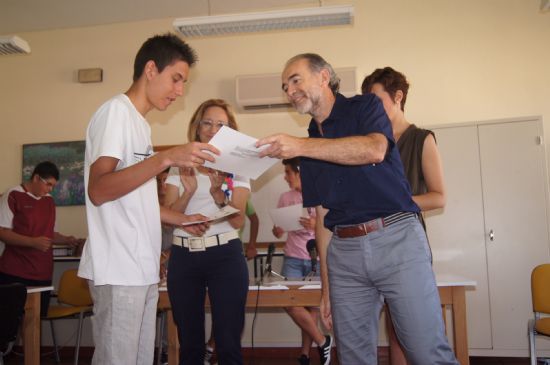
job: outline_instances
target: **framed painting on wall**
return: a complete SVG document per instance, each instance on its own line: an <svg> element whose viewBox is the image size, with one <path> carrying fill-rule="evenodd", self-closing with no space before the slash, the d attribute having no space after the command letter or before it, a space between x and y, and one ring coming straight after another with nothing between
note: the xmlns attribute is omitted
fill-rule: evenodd
<svg viewBox="0 0 550 365"><path fill-rule="evenodd" d="M60 174L60 178L57 185L51 194L57 206L85 205L84 180L84 163L85 141L70 141L66 142L27 144L23 144L23 164L22 173L23 181L30 179L33 170L36 165L43 161L51 161L58 167Z"/></svg>

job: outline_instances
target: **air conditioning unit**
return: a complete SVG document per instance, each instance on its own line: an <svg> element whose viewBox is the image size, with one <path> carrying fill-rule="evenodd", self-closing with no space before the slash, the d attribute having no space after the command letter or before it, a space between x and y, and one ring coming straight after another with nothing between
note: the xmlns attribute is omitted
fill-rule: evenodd
<svg viewBox="0 0 550 365"><path fill-rule="evenodd" d="M248 111L290 108L290 104L281 88L281 73L272 73L274 74L242 75L236 77L236 101L240 108ZM340 93L348 97L353 96L357 94L356 79L356 67L350 67L348 68L339 68L334 70L340 79Z"/></svg>

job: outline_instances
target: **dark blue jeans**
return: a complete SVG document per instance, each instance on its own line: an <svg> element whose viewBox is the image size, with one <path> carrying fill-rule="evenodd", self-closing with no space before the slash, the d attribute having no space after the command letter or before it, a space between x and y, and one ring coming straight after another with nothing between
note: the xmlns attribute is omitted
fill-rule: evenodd
<svg viewBox="0 0 550 365"><path fill-rule="evenodd" d="M37 280L27 279L7 274L0 272L0 284L21 283L27 286L52 286L52 280ZM51 291L42 291L41 294L41 314L40 312L41 317L46 317L48 312L49 305L51 293Z"/></svg>
<svg viewBox="0 0 550 365"><path fill-rule="evenodd" d="M180 365L203 365L205 350L205 297L208 292L211 306L214 336L219 365L242 365L241 336L244 325L246 299L248 290L248 269L245 258L242 252L242 243L238 238L224 245L209 248L201 252L191 252L186 248L173 245L168 268L167 286L175 322L178 328L178 335L180 343Z"/></svg>

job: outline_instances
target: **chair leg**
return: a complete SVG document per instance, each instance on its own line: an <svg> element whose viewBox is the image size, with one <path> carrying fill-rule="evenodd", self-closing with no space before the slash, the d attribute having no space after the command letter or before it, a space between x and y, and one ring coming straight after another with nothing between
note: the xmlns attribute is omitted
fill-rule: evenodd
<svg viewBox="0 0 550 365"><path fill-rule="evenodd" d="M163 336L165 323L166 313L164 311L159 314L159 322L158 343L157 360L156 365L161 365L161 359L163 347Z"/></svg>
<svg viewBox="0 0 550 365"><path fill-rule="evenodd" d="M53 344L54 346L54 350L55 360L57 364L60 364L60 359L58 347L56 338L53 320L49 320Z"/></svg>
<svg viewBox="0 0 550 365"><path fill-rule="evenodd" d="M81 311L79 315L78 327L76 343L75 350L74 365L78 365L79 357L79 350L83 325L84 316L84 312Z"/></svg>
<svg viewBox="0 0 550 365"><path fill-rule="evenodd" d="M532 318L528 323L528 335L529 339L530 359L530 364L533 365L537 365L537 360L535 344L535 327L534 329L535 322Z"/></svg>

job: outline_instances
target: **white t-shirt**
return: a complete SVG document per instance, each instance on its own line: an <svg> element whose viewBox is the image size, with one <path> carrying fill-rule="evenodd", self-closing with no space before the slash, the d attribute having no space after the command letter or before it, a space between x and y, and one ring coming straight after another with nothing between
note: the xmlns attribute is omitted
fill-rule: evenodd
<svg viewBox="0 0 550 365"><path fill-rule="evenodd" d="M197 181L197 189L190 200L184 214L202 214L208 217L220 209L216 204L210 192L211 183L208 175L203 174L195 170ZM212 223L204 235L205 237L228 232L235 230L226 219L220 222ZM172 167L166 180L166 184L170 184L178 187L180 196L184 192L184 188L181 182L179 174L179 168ZM250 184L248 179L237 175L232 178L233 188L242 187L250 190ZM189 237L191 235L183 230L177 228L173 230L175 236ZM221 189L231 194L231 190L228 188L225 182Z"/></svg>
<svg viewBox="0 0 550 365"><path fill-rule="evenodd" d="M119 160L116 170L120 170L142 161L152 155L151 130L149 125L125 94L121 94L114 97L101 106L91 119L86 135L85 170L86 208L89 236L84 248L79 268L79 276L94 281L94 285L122 285L131 286L150 285L159 282L159 269L161 242L161 232L160 211L157 193L156 181L154 177L131 192L115 200L96 206L88 199L88 184L90 167L100 156L113 157Z"/></svg>

